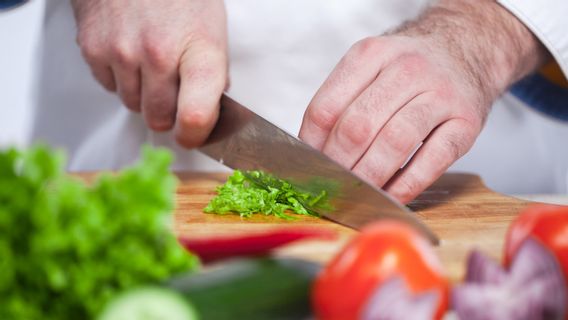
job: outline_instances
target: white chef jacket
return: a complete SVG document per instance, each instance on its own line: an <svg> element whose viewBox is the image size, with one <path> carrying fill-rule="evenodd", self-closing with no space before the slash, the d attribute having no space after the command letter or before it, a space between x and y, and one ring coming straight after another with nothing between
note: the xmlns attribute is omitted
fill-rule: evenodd
<svg viewBox="0 0 568 320"><path fill-rule="evenodd" d="M380 34L407 19L415 17L427 4L429 0L356 0L352 1L332 0L240 0L226 2L228 17L231 87L229 95L291 133L297 134L303 114L311 98L337 62L353 43L367 36ZM133 162L137 158L140 146L144 143L171 147L176 153L175 169L216 171L225 168L195 151L184 150L176 145L170 133L154 133L147 129L141 116L125 109L116 95L106 92L93 78L75 42L76 29L69 0L47 0L41 64L32 137L66 149L70 158L69 170L118 169ZM481 174L488 185L498 191L509 193L539 193L566 192L568 181L568 150L565 143L568 132L568 124L549 117L531 109L517 97L507 94L495 104L486 127L471 151L450 169ZM502 4L518 16L545 42L565 71L568 65L567 4L566 0L524 1L502 0Z"/></svg>

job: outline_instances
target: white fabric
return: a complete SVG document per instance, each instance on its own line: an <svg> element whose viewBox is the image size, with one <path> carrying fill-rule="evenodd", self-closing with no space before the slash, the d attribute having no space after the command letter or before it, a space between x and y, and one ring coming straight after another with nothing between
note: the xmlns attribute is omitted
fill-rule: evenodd
<svg viewBox="0 0 568 320"><path fill-rule="evenodd" d="M532 31L547 48L560 66L564 74L568 76L568 1L564 0L498 0L499 3L510 11Z"/></svg>
<svg viewBox="0 0 568 320"><path fill-rule="evenodd" d="M226 1L229 23L231 88L228 94L288 131L297 134L303 114L310 99L336 63L354 42L367 36L379 34L405 20L416 16L429 0L350 0L271 0ZM116 169L133 162L141 144L145 142L170 146L177 152L176 169L221 170L221 166L197 153L184 151L175 145L170 134L155 134L146 129L140 116L126 111L117 97L104 91L93 79L74 42L75 28L68 0L49 0L46 14L43 63L33 137L67 148L71 161L70 170ZM543 117L533 112L511 97L505 97L496 104L486 128L469 154L455 164L452 169L480 173L489 185L499 191L511 193L539 193L566 192L568 157L563 143L568 134L568 126Z"/></svg>

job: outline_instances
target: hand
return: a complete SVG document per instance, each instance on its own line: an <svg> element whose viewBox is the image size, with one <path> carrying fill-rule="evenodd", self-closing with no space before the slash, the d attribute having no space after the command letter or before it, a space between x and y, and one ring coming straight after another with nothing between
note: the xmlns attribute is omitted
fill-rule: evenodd
<svg viewBox="0 0 568 320"><path fill-rule="evenodd" d="M177 142L187 147L196 147L206 139L213 127L218 116L220 97L228 82L228 70L226 20L223 0L169 0L163 1L141 0L136 1L122 0L72 0L78 27L77 40L83 55L97 80L108 90L117 92L125 105L132 111L142 112L148 127L156 131L167 131L175 126Z"/></svg>
<svg viewBox="0 0 568 320"><path fill-rule="evenodd" d="M342 59L313 98L306 111L299 137L373 185L381 187L404 203L409 202L433 182L455 161L468 151L481 131L492 102L512 83L532 71L544 61L547 53L530 32L508 12L494 1L445 0L437 3L416 20L406 24L394 32L384 36L367 38L355 44Z"/></svg>

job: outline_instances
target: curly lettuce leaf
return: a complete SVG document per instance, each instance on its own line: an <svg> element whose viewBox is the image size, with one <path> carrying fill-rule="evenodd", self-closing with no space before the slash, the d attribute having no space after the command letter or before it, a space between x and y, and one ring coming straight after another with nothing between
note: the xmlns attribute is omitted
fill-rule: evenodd
<svg viewBox="0 0 568 320"><path fill-rule="evenodd" d="M123 290L143 284L160 282L175 274L196 268L197 260L181 248L171 230L171 215L174 205L175 177L168 171L172 155L167 151L144 148L142 159L138 164L117 174L105 174L89 185L64 173L65 158L63 154L41 145L26 151L11 149L0 151L0 297L0 319L93 319L106 303Z"/></svg>
<svg viewBox="0 0 568 320"><path fill-rule="evenodd" d="M254 213L260 213L266 215L274 215L280 218L290 220L295 218L287 213L288 210L301 215L320 216L310 208L328 206L328 196L326 191L324 190L317 194L299 191L288 182L261 171L252 171L244 172L236 169L231 176L229 176L227 182L217 188L217 194L204 209L204 212L209 213L225 214L229 213L238 214L242 217L251 217Z"/></svg>

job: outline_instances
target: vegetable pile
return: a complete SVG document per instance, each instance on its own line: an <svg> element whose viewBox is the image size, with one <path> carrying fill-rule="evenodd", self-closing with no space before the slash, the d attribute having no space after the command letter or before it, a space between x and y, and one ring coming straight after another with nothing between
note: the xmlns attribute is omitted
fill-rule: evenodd
<svg viewBox="0 0 568 320"><path fill-rule="evenodd" d="M312 293L312 303L317 319L441 319L448 310L453 310L459 319L477 320L524 319L568 319L568 236L568 207L545 205L533 205L524 210L511 225L506 238L504 266L478 251L472 251L467 262L467 272L464 281L451 286L440 266L440 261L427 241L413 229L399 222L381 221L366 226L324 269L316 279Z"/></svg>
<svg viewBox="0 0 568 320"><path fill-rule="evenodd" d="M441 319L448 307L449 282L444 275L441 264L427 240L410 227L398 221L380 221L366 226L326 267L316 280L312 294L312 301L317 319Z"/></svg>
<svg viewBox="0 0 568 320"><path fill-rule="evenodd" d="M93 319L104 305L123 290L143 284L156 283L169 278L174 274L193 269L197 262L195 257L187 253L178 244L169 227L169 214L173 208L175 178L168 169L172 157L166 151L144 148L142 162L116 175L102 175L90 186L63 173L64 156L42 145L23 152L13 149L0 151L0 295L0 319Z"/></svg>
<svg viewBox="0 0 568 320"><path fill-rule="evenodd" d="M240 214L241 217L249 217L256 213L262 213L266 215L274 215L280 218L289 220L295 219L284 211L288 210L303 215L319 216L310 208L329 208L328 197L327 191L323 190L316 195L298 190L285 180L279 179L269 174L259 171L252 171L244 172L236 169L233 174L229 177L226 183L217 188L218 195L212 199L203 212L220 214L233 213Z"/></svg>
<svg viewBox="0 0 568 320"><path fill-rule="evenodd" d="M506 238L504 267L475 250L469 257L465 282L455 287L452 294L453 306L457 314L464 319L568 319L568 240L568 207L549 205L533 205L525 209L510 226Z"/></svg>
<svg viewBox="0 0 568 320"><path fill-rule="evenodd" d="M471 253L468 260L468 269L464 283L455 287L452 294L453 308L461 319L497 319L564 319L566 315L567 289L560 268L555 258L547 249L534 239L526 239L518 250L510 267L506 270L490 258L477 251Z"/></svg>

